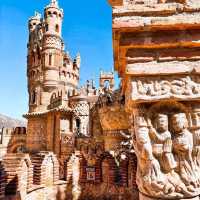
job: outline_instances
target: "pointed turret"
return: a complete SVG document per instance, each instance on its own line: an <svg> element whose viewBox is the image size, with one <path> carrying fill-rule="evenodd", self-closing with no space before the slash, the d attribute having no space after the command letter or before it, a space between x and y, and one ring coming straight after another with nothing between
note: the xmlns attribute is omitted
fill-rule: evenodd
<svg viewBox="0 0 200 200"><path fill-rule="evenodd" d="M41 23L41 18L42 18L40 13L36 11L35 10L35 15L29 18L28 25L29 29L29 33L30 32L34 31L37 25Z"/></svg>
<svg viewBox="0 0 200 200"><path fill-rule="evenodd" d="M50 4L45 7L45 12L44 10L45 16L44 15L45 25L45 33L48 34L54 34L61 37L62 31L62 27L63 13L63 9L59 8L58 1L56 0L51 0Z"/></svg>

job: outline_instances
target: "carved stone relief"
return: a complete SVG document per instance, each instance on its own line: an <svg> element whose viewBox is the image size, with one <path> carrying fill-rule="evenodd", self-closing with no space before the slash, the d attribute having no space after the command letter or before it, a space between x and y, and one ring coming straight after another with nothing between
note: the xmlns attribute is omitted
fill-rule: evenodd
<svg viewBox="0 0 200 200"><path fill-rule="evenodd" d="M72 108L74 112L75 116L88 116L89 114L89 104L86 102L79 102L81 103L76 103L72 104Z"/></svg>
<svg viewBox="0 0 200 200"><path fill-rule="evenodd" d="M55 36L50 36L52 37L48 36L50 37L46 37L44 41L45 43L45 47L51 47L59 49L63 48L62 47L61 39Z"/></svg>
<svg viewBox="0 0 200 200"><path fill-rule="evenodd" d="M140 102L148 100L148 101L155 100L174 98L181 99L192 99L199 98L200 96L200 81L199 77L194 75L195 76L182 76L176 77L178 76L166 77L159 78L157 77L145 77L135 78L132 82L132 99Z"/></svg>
<svg viewBox="0 0 200 200"><path fill-rule="evenodd" d="M173 198L173 199L194 197L200 194L200 127L195 124L196 120L200 120L197 118L199 110L194 107L192 108L187 108L180 104L174 105L170 103L159 104L159 103L151 107L147 113L145 109L138 110L139 112L135 117L134 136L133 134L134 142L134 147L138 160L137 182L140 192L148 196L151 196L155 198ZM191 116L196 116L195 120Z"/></svg>

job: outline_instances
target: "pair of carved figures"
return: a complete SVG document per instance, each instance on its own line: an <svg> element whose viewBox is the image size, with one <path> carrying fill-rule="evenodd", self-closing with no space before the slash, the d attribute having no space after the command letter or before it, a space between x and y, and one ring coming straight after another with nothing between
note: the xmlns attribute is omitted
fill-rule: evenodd
<svg viewBox="0 0 200 200"><path fill-rule="evenodd" d="M188 121L185 113L173 113L171 116L164 113L158 113L153 121L146 117L140 116L136 118L135 139L134 145L138 160L137 182L140 192L141 192L149 196L163 198L175 198L192 197L199 194L200 184L200 142L199 144L200 136L198 129L192 133L188 128Z"/></svg>

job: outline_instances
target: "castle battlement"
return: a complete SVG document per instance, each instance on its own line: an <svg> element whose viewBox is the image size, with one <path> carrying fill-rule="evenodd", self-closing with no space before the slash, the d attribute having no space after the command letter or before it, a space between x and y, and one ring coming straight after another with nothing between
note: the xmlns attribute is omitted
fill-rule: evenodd
<svg viewBox="0 0 200 200"><path fill-rule="evenodd" d="M13 134L15 129L13 128L3 128L0 130L0 134L4 136L11 135Z"/></svg>
<svg viewBox="0 0 200 200"><path fill-rule="evenodd" d="M27 134L26 133L26 127L16 127L14 130L14 134L23 135Z"/></svg>

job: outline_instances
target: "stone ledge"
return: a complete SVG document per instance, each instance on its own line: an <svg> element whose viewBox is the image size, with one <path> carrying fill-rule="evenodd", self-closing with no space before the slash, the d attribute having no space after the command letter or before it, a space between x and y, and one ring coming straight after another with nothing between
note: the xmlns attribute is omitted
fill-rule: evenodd
<svg viewBox="0 0 200 200"><path fill-rule="evenodd" d="M193 62L185 61L180 62L178 61L174 61L172 62L152 62L144 63L128 64L127 66L126 73L127 75L138 76L142 74L143 76L148 75L155 75L160 74L158 75L177 74L200 74L200 61Z"/></svg>
<svg viewBox="0 0 200 200"><path fill-rule="evenodd" d="M113 20L113 29L126 28L131 28L131 31L134 31L134 27L136 29L143 28L148 29L152 28L156 28L156 27L160 29L168 27L168 28L175 27L183 27L183 29L186 29L188 27L199 27L200 25L200 14L198 13L192 13L194 14L188 13L182 13L184 14L173 15L165 17L161 16L160 17L156 16L147 17L139 16L130 16L114 17Z"/></svg>
<svg viewBox="0 0 200 200"><path fill-rule="evenodd" d="M134 5L136 4L131 5L114 7L113 10L113 16L135 16L153 16L151 15L158 16L165 16L179 13L188 12L196 12L200 10L200 5L196 4L197 5L185 5L177 3L168 3L164 4L155 4L150 6L146 5Z"/></svg>

